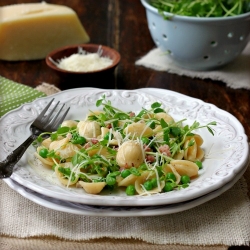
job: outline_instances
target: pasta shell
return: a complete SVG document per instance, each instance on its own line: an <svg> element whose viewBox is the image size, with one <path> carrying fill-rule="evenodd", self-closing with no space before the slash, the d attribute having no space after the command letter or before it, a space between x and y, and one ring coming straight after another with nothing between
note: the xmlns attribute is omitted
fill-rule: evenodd
<svg viewBox="0 0 250 250"><path fill-rule="evenodd" d="M104 138L105 135L109 132L110 132L110 129L109 129L105 127L101 127L101 133L100 138Z"/></svg>
<svg viewBox="0 0 250 250"><path fill-rule="evenodd" d="M157 125L153 131L154 134L157 140L163 140L163 134L162 127L159 125Z"/></svg>
<svg viewBox="0 0 250 250"><path fill-rule="evenodd" d="M89 156L92 156L96 154L105 156L105 157L109 158L110 154L107 149L106 147L104 148L98 148L92 149L88 151L87 151Z"/></svg>
<svg viewBox="0 0 250 250"><path fill-rule="evenodd" d="M112 132L112 134L114 138L114 139L109 140L109 144L108 142L109 145L113 145L115 146L119 144L118 140L114 137L119 135L117 134L121 135L119 134L121 133L114 133L116 132L115 130L113 134ZM106 134L110 132L110 129L109 129L105 127L101 127L101 135L97 138L102 139L103 139ZM122 140L122 137L120 136L119 139Z"/></svg>
<svg viewBox="0 0 250 250"><path fill-rule="evenodd" d="M150 119L154 117L154 113L146 113L141 117L145 119Z"/></svg>
<svg viewBox="0 0 250 250"><path fill-rule="evenodd" d="M144 153L142 147L142 146L139 142L130 140L125 142L119 147L116 157L117 164L122 168L139 167L144 161Z"/></svg>
<svg viewBox="0 0 250 250"><path fill-rule="evenodd" d="M117 177L117 180L118 186L126 186L133 185L138 177L139 176L136 176L132 174L131 174L125 178L123 178L120 176Z"/></svg>
<svg viewBox="0 0 250 250"><path fill-rule="evenodd" d="M67 138L65 138L59 141L54 141L50 144L49 149L50 150L54 150L56 154L60 156L60 157L65 159L71 157L73 157L75 154L79 149L77 146L71 143L69 143L69 139Z"/></svg>
<svg viewBox="0 0 250 250"><path fill-rule="evenodd" d="M63 146L67 144L68 143L70 139L67 137L60 140L57 140L50 143L49 150L53 150L55 151L59 149Z"/></svg>
<svg viewBox="0 0 250 250"><path fill-rule="evenodd" d="M173 158L176 160L180 160L183 159L184 155L184 151L182 150L181 150L175 154Z"/></svg>
<svg viewBox="0 0 250 250"><path fill-rule="evenodd" d="M119 120L118 123L118 127L123 128L124 126L127 122L126 120Z"/></svg>
<svg viewBox="0 0 250 250"><path fill-rule="evenodd" d="M197 149L197 152L196 159L201 161L204 157L205 153L204 154L203 148L202 150L199 146Z"/></svg>
<svg viewBox="0 0 250 250"><path fill-rule="evenodd" d="M195 141L197 145L197 146L201 146L203 143L203 139L200 135L196 134L192 135L194 136L188 136L187 135L186 140L189 140L193 138Z"/></svg>
<svg viewBox="0 0 250 250"><path fill-rule="evenodd" d="M82 186L86 193L93 194L97 194L101 192L105 186L106 184L106 182L93 182L89 183L87 182L79 181L78 183Z"/></svg>
<svg viewBox="0 0 250 250"><path fill-rule="evenodd" d="M80 121L77 126L79 134L87 139L96 138L101 135L101 129L100 124L95 121Z"/></svg>
<svg viewBox="0 0 250 250"><path fill-rule="evenodd" d="M46 166L50 166L51 167L55 164L51 158L44 158L40 156L37 152L40 152L38 151L33 154L37 157L35 158L38 158L42 163L43 164Z"/></svg>
<svg viewBox="0 0 250 250"><path fill-rule="evenodd" d="M64 177L64 176L58 169L59 166L56 166L55 168L55 172L58 179L62 184L66 186L70 186L76 184L79 178L77 177L79 176L75 176L75 177L74 181L70 181L69 179ZM68 163L64 165L62 163L61 166L68 167L70 166L68 166L69 164L73 165L70 163Z"/></svg>
<svg viewBox="0 0 250 250"><path fill-rule="evenodd" d="M188 146L188 145L190 141L188 139L184 144L184 149L185 147L184 154L184 158L185 160L194 161L196 160L197 150L197 145L195 142L192 146Z"/></svg>
<svg viewBox="0 0 250 250"><path fill-rule="evenodd" d="M78 122L73 120L66 120L62 122L61 127L68 127L72 128L73 127L77 127Z"/></svg>
<svg viewBox="0 0 250 250"><path fill-rule="evenodd" d="M95 110L97 111L90 111L88 115L87 114L87 119L89 116L98 115L102 113L104 112L100 110Z"/></svg>
<svg viewBox="0 0 250 250"><path fill-rule="evenodd" d="M173 123L174 121L173 117L166 113L162 112L158 113L156 113L155 116L155 118L159 120L164 119L165 122L169 123Z"/></svg>
<svg viewBox="0 0 250 250"><path fill-rule="evenodd" d="M47 148L47 150L52 142L51 138L50 137L42 141L41 145Z"/></svg>
<svg viewBox="0 0 250 250"><path fill-rule="evenodd" d="M186 160L172 160L170 163L176 170L181 176L184 175L188 175L190 178L195 177L198 175L198 170L199 170L198 166L194 163L190 161Z"/></svg>
<svg viewBox="0 0 250 250"><path fill-rule="evenodd" d="M138 123L133 123L129 125L124 129L124 133L130 135L130 138L147 137L149 137L153 135L153 130L144 122L136 122Z"/></svg>
<svg viewBox="0 0 250 250"><path fill-rule="evenodd" d="M201 160L204 156L204 151L199 147L203 144L203 140L201 136L197 134L195 134L195 135L187 137L185 142L184 145L185 150L184 157L185 160L193 161L193 162L197 160ZM192 140L196 141L195 142L193 146L188 147L188 143Z"/></svg>

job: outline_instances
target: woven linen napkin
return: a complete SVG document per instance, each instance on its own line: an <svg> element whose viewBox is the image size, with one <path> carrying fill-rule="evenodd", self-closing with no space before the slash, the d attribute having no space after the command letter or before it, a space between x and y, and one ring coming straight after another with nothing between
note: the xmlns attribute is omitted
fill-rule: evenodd
<svg viewBox="0 0 250 250"><path fill-rule="evenodd" d="M250 203L247 194L247 187L243 176L232 188L216 198L197 207L181 212L173 214L159 216L141 217L106 217L75 215L57 211L40 206L30 201L8 187L4 181L0 181L0 218L1 224L0 231L0 235L23 238L28 237L35 237L52 236L66 240L73 240L78 241L83 240L98 239L106 237L116 239L135 239L155 244L174 244L199 246L206 245L247 245L250 241Z"/></svg>
<svg viewBox="0 0 250 250"><path fill-rule="evenodd" d="M22 105L22 104L30 102L34 100L39 97L43 97L47 95L46 94L40 91L34 89L30 87L15 82L0 76L0 117L2 116L9 111L14 109Z"/></svg>
<svg viewBox="0 0 250 250"><path fill-rule="evenodd" d="M168 57L158 48L153 49L144 56L136 61L135 64L139 66L144 66L156 70L160 71L164 71L175 74L187 76L192 78L196 78L218 80L223 82L227 84L227 86L236 89L241 88L250 89L250 41L247 46L244 50L239 57L229 64L223 67L216 70L208 71L194 71L181 68L175 65L173 61Z"/></svg>

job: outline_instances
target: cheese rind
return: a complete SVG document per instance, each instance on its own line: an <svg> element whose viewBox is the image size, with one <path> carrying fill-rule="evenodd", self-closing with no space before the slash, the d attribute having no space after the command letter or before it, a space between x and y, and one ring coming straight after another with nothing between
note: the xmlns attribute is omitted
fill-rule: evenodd
<svg viewBox="0 0 250 250"><path fill-rule="evenodd" d="M76 13L71 8L61 5L48 4L44 2L40 3L19 4L0 7L0 59L10 61L29 60L44 59L48 53L55 49L68 45L87 43L90 39L79 19Z"/></svg>

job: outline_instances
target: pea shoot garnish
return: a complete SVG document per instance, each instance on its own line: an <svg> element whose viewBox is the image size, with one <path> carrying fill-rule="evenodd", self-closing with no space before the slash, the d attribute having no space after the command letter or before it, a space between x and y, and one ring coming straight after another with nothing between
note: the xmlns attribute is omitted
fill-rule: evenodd
<svg viewBox="0 0 250 250"><path fill-rule="evenodd" d="M250 10L250 0L230 0L232 1L224 0L178 0L151 0L150 3L153 6L158 9L159 13L160 13L166 18L162 12L168 12L173 14L185 16L202 17L223 17L234 16L249 12Z"/></svg>

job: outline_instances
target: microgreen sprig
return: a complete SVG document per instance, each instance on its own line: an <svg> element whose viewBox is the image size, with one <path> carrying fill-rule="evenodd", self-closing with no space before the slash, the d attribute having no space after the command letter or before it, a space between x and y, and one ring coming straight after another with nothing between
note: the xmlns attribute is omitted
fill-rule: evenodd
<svg viewBox="0 0 250 250"><path fill-rule="evenodd" d="M151 0L150 3L153 6L158 9L159 13L165 17L163 18L169 19L164 14L164 12L168 12L173 14L185 16L204 17L223 17L234 16L249 12L250 10L250 0L205 0L207 1L201 0Z"/></svg>

